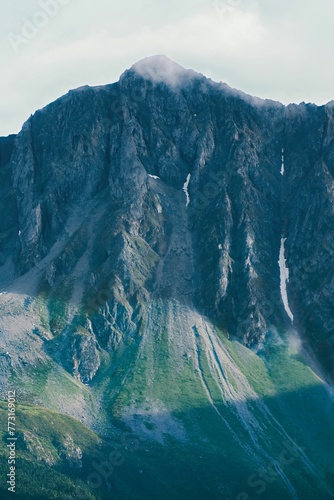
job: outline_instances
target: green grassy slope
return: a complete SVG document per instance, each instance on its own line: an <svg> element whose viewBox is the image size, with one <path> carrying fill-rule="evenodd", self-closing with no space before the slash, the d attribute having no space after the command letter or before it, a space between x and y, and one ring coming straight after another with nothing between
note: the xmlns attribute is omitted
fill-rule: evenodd
<svg viewBox="0 0 334 500"><path fill-rule="evenodd" d="M297 350L292 348L286 337L270 342L271 350L258 355L236 342L228 340L224 334L190 308L174 301L159 301L151 303L143 330L142 338L115 354L112 362L106 359L98 376L85 390L94 398L103 396L101 408L109 422L108 439L102 439L77 420L41 407L17 404L17 498L54 498L166 500L220 498L233 500L297 498L326 500L334 497L334 426L332 422L333 402L328 391ZM6 471L6 404L0 404L2 497L5 498L4 479Z"/></svg>

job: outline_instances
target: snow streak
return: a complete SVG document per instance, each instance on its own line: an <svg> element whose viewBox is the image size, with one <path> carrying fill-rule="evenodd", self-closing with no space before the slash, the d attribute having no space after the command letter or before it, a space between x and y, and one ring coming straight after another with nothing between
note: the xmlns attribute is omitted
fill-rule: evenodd
<svg viewBox="0 0 334 500"><path fill-rule="evenodd" d="M282 176L285 174L285 161L284 150L282 147L282 157L281 170L280 172Z"/></svg>
<svg viewBox="0 0 334 500"><path fill-rule="evenodd" d="M188 174L186 181L183 186L183 190L186 196L186 206L188 206L190 202L190 197L188 191L188 187L190 182L191 176L191 174Z"/></svg>
<svg viewBox="0 0 334 500"><path fill-rule="evenodd" d="M288 300L287 289L287 283L289 280L289 270L286 266L285 251L285 244L286 238L281 237L281 244L279 256L279 261L278 261L280 269L280 285L281 295L285 310L292 323L294 321L294 317L291 311Z"/></svg>

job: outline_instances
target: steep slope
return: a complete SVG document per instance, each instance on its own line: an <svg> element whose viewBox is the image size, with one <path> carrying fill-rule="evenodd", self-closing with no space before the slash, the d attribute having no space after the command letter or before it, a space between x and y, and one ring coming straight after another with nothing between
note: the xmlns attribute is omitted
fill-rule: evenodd
<svg viewBox="0 0 334 500"><path fill-rule="evenodd" d="M330 380L333 368L331 263L333 259L330 230L333 219L333 106L288 106L252 98L183 68L161 56L136 63L116 84L72 91L29 118L18 136L0 141L1 211L0 281L2 288L0 299L1 391L20 387L20 403L35 403L71 415L106 437L124 431L138 437L143 444L116 473L115 498L153 498L157 487L167 498L251 498L258 489L275 498L333 498L331 389L318 375ZM103 482L95 497L104 498ZM290 448L289 460L278 459ZM311 412L302 411L306 399Z"/></svg>
<svg viewBox="0 0 334 500"><path fill-rule="evenodd" d="M292 308L295 312L296 325L302 338L309 340L313 350L328 374L333 378L334 373L333 298L333 278L332 274L333 264L333 204L334 200L333 167L334 151L333 102L321 108L311 105L291 106L287 108L286 158L287 166L285 196L286 212L285 227L286 241L290 270L290 280L289 284Z"/></svg>

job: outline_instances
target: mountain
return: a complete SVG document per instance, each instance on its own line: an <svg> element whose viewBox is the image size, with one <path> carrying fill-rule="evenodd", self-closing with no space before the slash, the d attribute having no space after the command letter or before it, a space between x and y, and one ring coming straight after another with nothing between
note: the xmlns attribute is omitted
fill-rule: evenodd
<svg viewBox="0 0 334 500"><path fill-rule="evenodd" d="M185 69L161 55L138 62L113 84L75 89L29 118L18 135L0 139L0 286L0 384L3 400L7 390L16 390L23 415L33 403L46 423L42 430L30 419L24 432L32 437L29 452L18 449L22 460L60 474L59 484L80 484L82 498L181 499L219 498L245 500L264 494L263 498L334 498L333 438L334 318L333 312L334 220L334 106L290 105L254 98ZM31 490L28 477L17 486L24 498L58 498L55 484ZM63 439L55 438L46 412L54 412L67 431ZM78 425L101 458L90 462L84 438L78 442ZM63 448L75 449L84 466L71 468ZM39 451L42 442L55 459L48 462ZM108 458L115 448L120 460Z"/></svg>

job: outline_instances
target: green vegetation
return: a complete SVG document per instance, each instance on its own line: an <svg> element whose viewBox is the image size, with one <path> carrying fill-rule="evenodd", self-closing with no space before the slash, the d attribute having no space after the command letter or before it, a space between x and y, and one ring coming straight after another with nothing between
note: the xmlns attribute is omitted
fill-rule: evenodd
<svg viewBox="0 0 334 500"><path fill-rule="evenodd" d="M40 288L36 302L36 306L39 316L41 324L44 328L51 331L54 336L59 335L66 326L67 322L68 303L71 298L73 290L73 284L70 282L62 282L60 286L53 291L47 282L42 282Z"/></svg>
<svg viewBox="0 0 334 500"><path fill-rule="evenodd" d="M143 335L128 345L120 344L116 352L101 351L101 368L88 388L58 367L36 362L30 388L28 379L23 383L16 379L12 380L24 389L24 400L29 401L29 394L41 394L50 407L55 408L65 399L70 402L65 411L76 405L84 412L82 401L86 402L95 417L108 424L108 440L102 439L78 421L59 413L36 406L18 404L17 410L17 499L80 498L90 500L118 499L160 500L215 499L227 498L234 500L242 493L244 499L258 498L259 474L268 474L263 497L272 499L293 498L292 490L302 500L330 499L334 483L332 459L333 454L334 430L331 415L333 403L324 386L289 340L283 337L257 355L237 342L228 340L225 335L183 304L161 300L151 304L143 325ZM0 444L1 474L5 478L6 464L6 404L0 403L0 418L2 440ZM287 442L295 452L288 464L279 463ZM88 483L88 476L98 473L98 487L94 488ZM61 334L51 341L54 355L62 338ZM109 456L116 452L121 459L111 467ZM280 477L271 467L274 461L282 469Z"/></svg>
<svg viewBox="0 0 334 500"><path fill-rule="evenodd" d="M28 405L17 405L16 412L17 445L16 480L17 486L15 498L30 499L66 499L79 498L83 500L93 500L98 498L85 481L89 470L91 450L99 447L100 439L94 433L79 422L62 414L50 411L40 407ZM7 441L7 404L0 401L0 425L1 429L0 452L0 474L3 479L8 472L8 451L6 447ZM0 498L7 498L8 491L4 486L4 481L1 481Z"/></svg>

